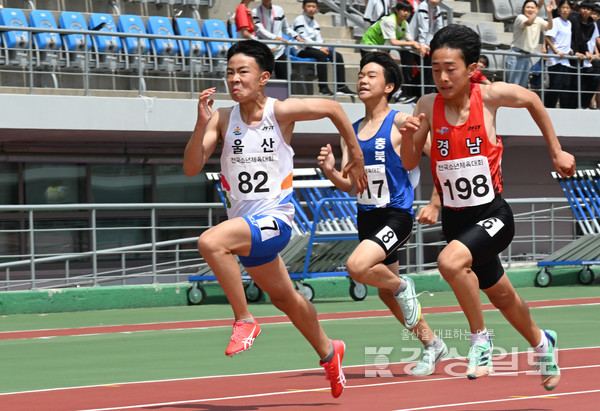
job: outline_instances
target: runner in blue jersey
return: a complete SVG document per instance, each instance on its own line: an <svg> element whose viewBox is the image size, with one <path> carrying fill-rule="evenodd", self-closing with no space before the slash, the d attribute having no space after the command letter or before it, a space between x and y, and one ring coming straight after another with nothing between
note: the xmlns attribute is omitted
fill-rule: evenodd
<svg viewBox="0 0 600 411"><path fill-rule="evenodd" d="M408 132L417 130L412 126L415 119L407 114L392 110L389 106L389 100L402 84L402 74L388 53L370 52L361 59L357 85L358 94L366 109L365 117L353 124L363 154L368 182L367 190L357 195L358 209L358 231L360 244L349 258L346 265L349 275L358 282L377 287L379 296L401 323L411 330L425 346L423 358L411 371L414 376L428 375L434 372L436 363L449 353L444 341L437 337L421 315L420 305L416 296L413 280L407 276L399 276L398 248L408 240L412 232L414 215L412 207L415 196L410 173L404 168L399 154L402 137L401 129L406 128ZM321 148L318 161L327 176L339 189L349 192L355 188L350 179L343 177L341 172L335 169L335 159L330 145ZM345 142L341 140L342 152L342 168L350 158Z"/></svg>

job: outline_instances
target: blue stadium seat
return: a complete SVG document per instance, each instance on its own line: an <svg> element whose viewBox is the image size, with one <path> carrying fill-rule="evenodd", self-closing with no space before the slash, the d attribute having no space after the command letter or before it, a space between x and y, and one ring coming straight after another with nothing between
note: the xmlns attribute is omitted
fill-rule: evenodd
<svg viewBox="0 0 600 411"><path fill-rule="evenodd" d="M59 27L63 29L74 30L87 30L87 24L83 15L79 12L64 11L59 18ZM77 34L69 34L63 36L64 45L67 51L79 51L90 50L92 46L91 38L89 35Z"/></svg>
<svg viewBox="0 0 600 411"><path fill-rule="evenodd" d="M144 24L141 17L137 15L120 15L118 22L118 28L121 33L140 34L147 34ZM147 54L150 49L150 44L147 38L123 37L122 40L124 51L128 54Z"/></svg>
<svg viewBox="0 0 600 411"><path fill-rule="evenodd" d="M24 12L20 9L5 8L0 10L0 25L16 27L29 27ZM8 31L2 33L3 43L7 48L15 49L16 48L27 48L29 45L29 33L25 31Z"/></svg>
<svg viewBox="0 0 600 411"><path fill-rule="evenodd" d="M228 35L226 24L224 21L215 19L206 19L202 26L202 33L204 37L223 39L231 39ZM219 57L225 58L226 53L232 43L225 41L220 42L216 41L212 41L207 43L207 46L210 56L214 58Z"/></svg>
<svg viewBox="0 0 600 411"><path fill-rule="evenodd" d="M89 29L101 32L117 32L117 29L114 20L111 15L103 13L95 13L90 15L89 20ZM94 46L96 51L102 53L108 52L113 53L118 53L121 49L121 43L117 36L101 35L92 36Z"/></svg>
<svg viewBox="0 0 600 411"><path fill-rule="evenodd" d="M180 61L179 50L179 45L177 40L168 38L160 38L158 39L151 39L150 42L152 49L152 54L150 61L154 66L154 70L160 70L170 72L184 68L181 64L176 64ZM170 19L160 16L152 16L148 18L147 27L149 34L161 35L174 37L175 35Z"/></svg>
<svg viewBox="0 0 600 411"><path fill-rule="evenodd" d="M170 21L168 18L160 16L152 16L148 18L147 26L149 35L150 34L170 36L174 36L174 30ZM151 44L155 55L166 55L171 56L176 55L179 51L179 46L175 40L171 39L152 39Z"/></svg>
<svg viewBox="0 0 600 411"><path fill-rule="evenodd" d="M30 27L58 29L57 25L53 15L49 10L31 10L29 18ZM32 36L37 49L44 50L58 50L62 45L62 41L58 33L36 33Z"/></svg>
<svg viewBox="0 0 600 411"><path fill-rule="evenodd" d="M206 58L207 48L203 40L184 40L182 39L178 41L180 47L180 51L182 58L182 70L198 72L207 71L212 71L211 60ZM202 33L197 20L190 18L179 18L175 20L175 28L177 35L187 37L202 37Z"/></svg>
<svg viewBox="0 0 600 411"><path fill-rule="evenodd" d="M57 52L62 46L61 36L57 33L33 33L33 43L35 46L35 55L34 64L41 66L48 66L54 68L59 64L59 56ZM31 10L29 17L29 22L31 27L57 29L57 25L53 15L49 10L39 10Z"/></svg>
<svg viewBox="0 0 600 411"><path fill-rule="evenodd" d="M3 64L13 66L24 67L28 66L29 62L28 53L26 49L28 49L30 40L29 32L24 31L14 30L1 33L2 38ZM27 19L21 9L4 8L0 10L0 25L15 27L28 27Z"/></svg>
<svg viewBox="0 0 600 411"><path fill-rule="evenodd" d="M201 37L202 33L199 24L195 19L189 18L178 18L176 21L176 26L178 35L188 37ZM183 57L201 57L205 55L207 49L203 41L180 40L181 50Z"/></svg>

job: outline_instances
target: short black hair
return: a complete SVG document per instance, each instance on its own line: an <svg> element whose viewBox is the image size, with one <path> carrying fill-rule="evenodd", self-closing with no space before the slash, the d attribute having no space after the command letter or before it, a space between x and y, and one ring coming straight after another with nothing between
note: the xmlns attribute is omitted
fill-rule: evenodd
<svg viewBox="0 0 600 411"><path fill-rule="evenodd" d="M235 54L244 54L255 59L257 64L262 71L266 71L272 74L274 69L274 57L273 53L267 45L256 40L245 40L243 41L235 42L233 46L227 51L227 63Z"/></svg>
<svg viewBox="0 0 600 411"><path fill-rule="evenodd" d="M489 58L485 55L480 55L480 57L478 61L482 61L482 64L483 62L485 68L489 67Z"/></svg>
<svg viewBox="0 0 600 411"><path fill-rule="evenodd" d="M399 0L394 7L394 9L395 11L406 10L410 11L412 14L414 11L413 6L406 0Z"/></svg>
<svg viewBox="0 0 600 411"><path fill-rule="evenodd" d="M380 52L368 52L360 59L360 71L366 65L370 63L374 63L379 65L383 68L384 76L386 83L394 83L394 90L388 95L388 101L390 101L394 93L402 86L403 80L403 76L398 64L388 53Z"/></svg>
<svg viewBox="0 0 600 411"><path fill-rule="evenodd" d="M441 29L435 34L430 43L430 50L431 56L437 49L444 48L448 48L461 51L462 57L466 66L478 62L481 50L481 40L479 35L472 29L464 25L452 24Z"/></svg>
<svg viewBox="0 0 600 411"><path fill-rule="evenodd" d="M596 3L595 3L591 1L582 1L579 5L579 9L584 8L586 8L590 10L593 10Z"/></svg>
<svg viewBox="0 0 600 411"><path fill-rule="evenodd" d="M309 3L316 3L318 7L318 0L303 0L302 4L303 6Z"/></svg>
<svg viewBox="0 0 600 411"><path fill-rule="evenodd" d="M524 13L525 6L530 2L534 3L537 9L538 4L536 0L525 0L522 6L522 13Z"/></svg>

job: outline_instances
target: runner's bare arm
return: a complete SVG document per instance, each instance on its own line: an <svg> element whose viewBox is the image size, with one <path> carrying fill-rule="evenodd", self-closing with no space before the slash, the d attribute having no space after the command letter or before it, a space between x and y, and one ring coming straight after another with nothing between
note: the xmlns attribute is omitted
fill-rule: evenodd
<svg viewBox="0 0 600 411"><path fill-rule="evenodd" d="M302 121L315 120L325 118L329 118L340 133L347 146L349 156L349 160L343 170L343 177L349 175L356 186L358 192L362 193L367 188L367 177L365 173L363 155L355 135L353 127L340 104L332 100L324 99L309 98L307 99L288 99L275 104L275 114L280 124L288 125L297 121Z"/></svg>
<svg viewBox="0 0 600 411"><path fill-rule="evenodd" d="M407 170L411 170L418 165L425 145L430 128L431 109L429 105L433 106L433 99L428 94L419 99L415 107L413 116L409 117L405 122L403 129L401 130L402 134L401 157L403 165Z"/></svg>
<svg viewBox="0 0 600 411"><path fill-rule="evenodd" d="M555 169L562 177L571 176L575 173L575 160L574 156L563 150L557 136L550 117L540 98L533 92L520 86L501 82L498 82L486 87L484 100L485 104L495 105L498 108L503 106L517 108L524 108L528 110L531 116L540 129L548 147L553 164Z"/></svg>
<svg viewBox="0 0 600 411"><path fill-rule="evenodd" d="M184 154L183 168L186 175L190 177L197 175L203 168L206 162L216 148L220 134L218 125L221 115L220 110L213 111L212 107L214 100L210 98L216 89L211 88L203 91L200 95L198 106L198 116L194 130L186 146Z"/></svg>
<svg viewBox="0 0 600 411"><path fill-rule="evenodd" d="M328 179L338 188L343 191L348 192L352 191L354 185L350 178L346 177L343 177L342 173L335 168L335 159L330 143L326 146L322 146L318 158L318 164L323 170ZM341 167L343 168L348 161L347 150L344 140L341 140L342 156L342 160Z"/></svg>

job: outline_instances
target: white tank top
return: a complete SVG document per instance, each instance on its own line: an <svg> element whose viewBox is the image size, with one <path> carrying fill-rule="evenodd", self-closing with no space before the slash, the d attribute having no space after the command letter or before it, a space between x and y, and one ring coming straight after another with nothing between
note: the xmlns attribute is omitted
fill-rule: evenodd
<svg viewBox="0 0 600 411"><path fill-rule="evenodd" d="M264 110L262 119L258 125L248 125L240 117L239 103L235 105L231 111L228 128L225 135L220 163L222 172L221 178L222 188L227 200L227 211L229 219L247 215L258 215L263 214L276 217L291 225L294 217L294 206L290 201L293 191L292 185L293 175L293 161L294 151L284 140L274 114L275 99L268 97Z"/></svg>

